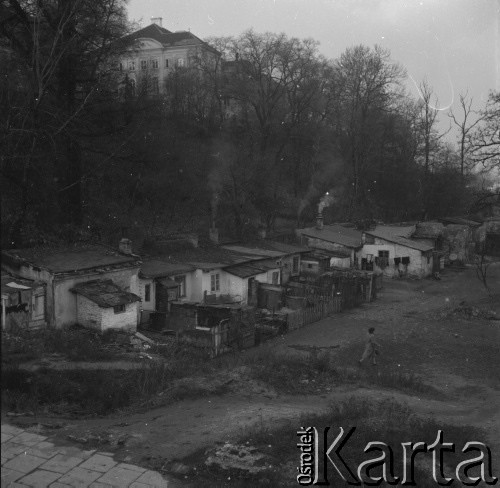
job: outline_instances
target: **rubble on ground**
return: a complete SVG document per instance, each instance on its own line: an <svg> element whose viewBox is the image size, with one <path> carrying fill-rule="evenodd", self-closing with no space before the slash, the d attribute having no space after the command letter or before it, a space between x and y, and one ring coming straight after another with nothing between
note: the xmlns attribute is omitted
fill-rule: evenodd
<svg viewBox="0 0 500 488"><path fill-rule="evenodd" d="M214 450L207 458L205 462L206 466L211 466L215 465L224 470L239 470L254 474L266 470L267 468L264 461L265 455L258 452L257 448L249 446L234 444L227 442L221 447Z"/></svg>

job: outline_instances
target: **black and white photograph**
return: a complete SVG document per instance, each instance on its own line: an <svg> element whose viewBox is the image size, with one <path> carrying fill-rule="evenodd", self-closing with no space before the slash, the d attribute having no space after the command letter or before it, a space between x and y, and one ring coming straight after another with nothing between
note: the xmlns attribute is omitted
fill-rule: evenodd
<svg viewBox="0 0 500 488"><path fill-rule="evenodd" d="M306 486L417 486L500 486L500 0L0 0L1 388L1 488L288 488Z"/></svg>

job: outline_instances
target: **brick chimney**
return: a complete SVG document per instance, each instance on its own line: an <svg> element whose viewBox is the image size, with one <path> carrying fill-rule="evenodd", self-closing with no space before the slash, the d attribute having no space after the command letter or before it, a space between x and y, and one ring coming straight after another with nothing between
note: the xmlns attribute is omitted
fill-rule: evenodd
<svg viewBox="0 0 500 488"><path fill-rule="evenodd" d="M151 20L152 23L157 25L161 27L162 27L162 17L152 17Z"/></svg>
<svg viewBox="0 0 500 488"><path fill-rule="evenodd" d="M134 254L132 252L132 241L125 237L120 240L119 245L119 251L123 254L130 255Z"/></svg>
<svg viewBox="0 0 500 488"><path fill-rule="evenodd" d="M318 230L322 230L323 228L323 217L322 213L318 213L316 220L316 229Z"/></svg>

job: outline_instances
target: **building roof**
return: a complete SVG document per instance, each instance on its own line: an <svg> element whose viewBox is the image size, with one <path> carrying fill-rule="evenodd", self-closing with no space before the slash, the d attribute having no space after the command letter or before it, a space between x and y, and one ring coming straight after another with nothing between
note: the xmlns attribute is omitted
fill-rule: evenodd
<svg viewBox="0 0 500 488"><path fill-rule="evenodd" d="M437 219L441 222L447 224L457 224L466 225L474 227L480 226L482 224L481 223L474 220L472 220L460 217L444 217L439 219Z"/></svg>
<svg viewBox="0 0 500 488"><path fill-rule="evenodd" d="M297 233L310 237L342 245L346 247L357 249L362 247L362 233L356 229L344 227L336 224L324 225L322 229L318 229L316 226L312 227L300 229L297 229Z"/></svg>
<svg viewBox="0 0 500 488"><path fill-rule="evenodd" d="M173 46L192 45L202 45L207 49L215 53L221 55L218 51L207 43L190 32L186 31L172 32L158 25L153 23L126 36L122 39L127 42L147 38L155 40L160 43L165 47Z"/></svg>
<svg viewBox="0 0 500 488"><path fill-rule="evenodd" d="M263 262L252 263L248 263L225 267L225 271L235 276L242 278L246 278L258 275L266 272L272 269L278 269L276 264L272 264L268 262L262 261Z"/></svg>
<svg viewBox="0 0 500 488"><path fill-rule="evenodd" d="M72 246L60 248L53 248L41 247L25 249L15 249L2 251L3 258L6 257L21 263L25 263L37 267L49 270L54 273L67 273L99 268L107 269L110 268L138 266L141 260L136 256L126 255L121 253L117 250L98 244L81 244Z"/></svg>
<svg viewBox="0 0 500 488"><path fill-rule="evenodd" d="M432 250L433 246L426 244L422 242L410 239L411 238L397 236L395 232L386 231L384 228L379 230L377 229L369 231L365 231L365 233L373 236L380 239L395 243L399 245L424 252Z"/></svg>
<svg viewBox="0 0 500 488"><path fill-rule="evenodd" d="M102 308L110 308L119 305L141 301L140 297L132 293L123 290L110 280L96 280L79 284L70 289L72 292L83 296L95 303Z"/></svg>
<svg viewBox="0 0 500 488"><path fill-rule="evenodd" d="M174 263L164 261L157 259L145 259L141 265L140 276L144 278L149 278L166 277L191 272L196 268L188 264Z"/></svg>
<svg viewBox="0 0 500 488"><path fill-rule="evenodd" d="M232 252L235 252L242 255L247 257L256 259L269 258L278 258L284 256L283 252L280 252L275 250L271 250L252 247L248 247L236 245L224 245L223 248Z"/></svg>
<svg viewBox="0 0 500 488"><path fill-rule="evenodd" d="M301 253L309 252L312 250L306 247L292 244L288 244L266 239L262 239L254 242L242 244L236 243L224 245L223 247L227 249L235 247L241 247L245 248L244 254L251 254L263 255L261 251L273 251L278 253L282 256ZM261 254L256 253L261 252Z"/></svg>
<svg viewBox="0 0 500 488"><path fill-rule="evenodd" d="M394 237L399 237L410 238L415 231L415 225L408 226L388 225L377 225L374 230L366 230L364 233L374 235L373 232L377 233L377 237L381 238L390 239Z"/></svg>

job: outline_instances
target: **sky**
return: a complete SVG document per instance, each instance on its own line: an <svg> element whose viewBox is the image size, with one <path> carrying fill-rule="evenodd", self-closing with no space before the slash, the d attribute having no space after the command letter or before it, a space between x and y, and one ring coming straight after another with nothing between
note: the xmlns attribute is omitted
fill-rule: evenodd
<svg viewBox="0 0 500 488"><path fill-rule="evenodd" d="M212 36L236 36L251 27L257 32L283 32L289 36L314 39L320 42L319 51L328 58L335 59L348 47L359 44L370 46L377 44L390 50L392 59L405 67L408 74L408 88L415 98L419 96L417 85L426 77L437 98L436 108L440 108L440 127L444 130L449 127L448 108L458 109L458 96L467 90L475 109L484 107L490 89L500 90L500 0L129 0L129 19L137 21L144 27L149 24L152 17L162 17L163 26L171 31L188 30L202 39Z"/></svg>

